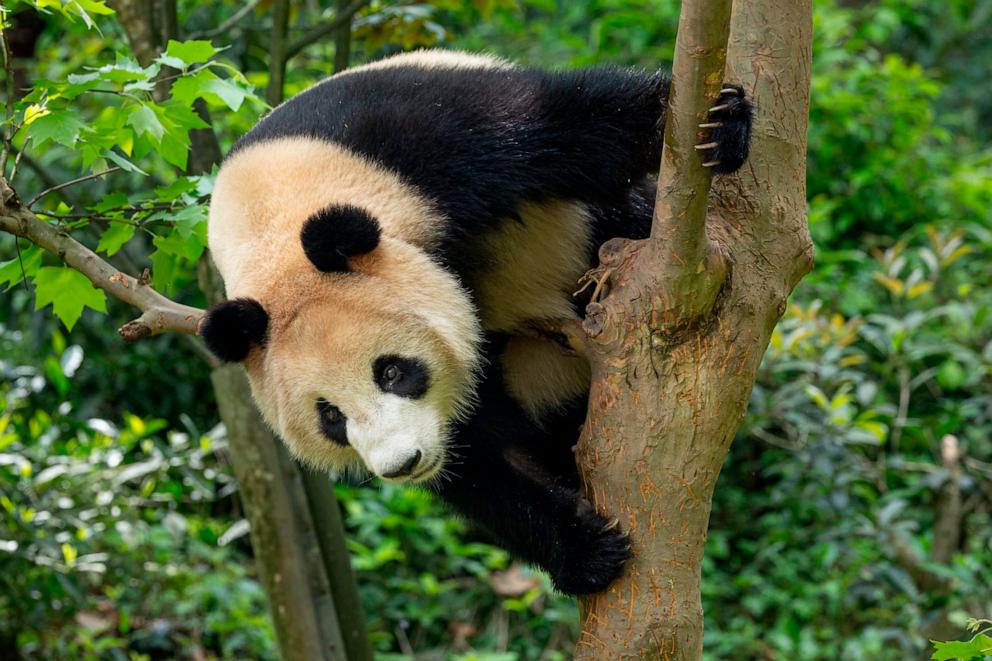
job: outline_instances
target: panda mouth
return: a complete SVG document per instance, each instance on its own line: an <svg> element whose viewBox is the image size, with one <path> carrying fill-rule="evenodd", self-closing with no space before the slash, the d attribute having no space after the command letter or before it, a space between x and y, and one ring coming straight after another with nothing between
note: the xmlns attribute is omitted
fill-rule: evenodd
<svg viewBox="0 0 992 661"><path fill-rule="evenodd" d="M431 474L439 467L443 460L444 459L440 457L427 467L410 476L409 481L414 482L418 481Z"/></svg>

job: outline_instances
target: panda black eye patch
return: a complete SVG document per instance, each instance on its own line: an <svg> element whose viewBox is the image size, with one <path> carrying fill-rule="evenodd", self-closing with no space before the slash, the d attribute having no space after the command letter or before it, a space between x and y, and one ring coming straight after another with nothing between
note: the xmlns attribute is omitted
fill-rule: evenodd
<svg viewBox="0 0 992 661"><path fill-rule="evenodd" d="M323 398L319 398L316 402L316 408L318 413L321 432L328 438L339 445L348 446L347 432L346 428L347 418L338 408Z"/></svg>
<svg viewBox="0 0 992 661"><path fill-rule="evenodd" d="M429 389L429 372L425 364L417 359L407 358L395 355L384 355L377 358L373 364L373 375L376 383L383 392L397 395L405 398L416 399L423 397Z"/></svg>

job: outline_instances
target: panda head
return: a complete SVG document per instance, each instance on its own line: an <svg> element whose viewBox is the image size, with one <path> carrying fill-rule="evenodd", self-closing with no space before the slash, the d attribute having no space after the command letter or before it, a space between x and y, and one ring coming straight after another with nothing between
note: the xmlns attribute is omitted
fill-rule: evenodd
<svg viewBox="0 0 992 661"><path fill-rule="evenodd" d="M401 241L382 236L375 217L357 206L331 205L307 217L299 232L300 259L282 272L285 277L267 287L251 287L256 296L241 296L210 308L199 331L210 349L223 360L243 362L250 378L254 396L265 418L298 457L310 464L337 472L363 468L391 482L424 482L439 475L451 453L448 443L450 425L469 407L473 396L479 330L470 306L451 306L451 301L464 294L455 280L421 251Z"/></svg>

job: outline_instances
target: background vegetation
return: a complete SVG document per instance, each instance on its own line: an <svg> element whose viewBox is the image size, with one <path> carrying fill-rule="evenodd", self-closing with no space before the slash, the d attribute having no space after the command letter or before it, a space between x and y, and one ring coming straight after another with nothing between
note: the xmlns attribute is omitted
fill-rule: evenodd
<svg viewBox="0 0 992 661"><path fill-rule="evenodd" d="M713 659L908 659L928 656L928 639L964 638L965 619L992 614L992 127L992 0L816 0L809 181L810 220L818 248L818 267L798 290L767 355L747 420L724 469L714 506L704 580L707 656ZM187 337L161 337L124 348L113 330L132 314L38 251L3 234L0 247L0 545L0 654L45 658L274 658L275 647L211 393L207 367ZM204 126L191 104L202 98L225 149L263 113L272 4L263 0L233 20L243 3L179 2L182 35L210 43L175 43L149 68L137 64L112 13L98 0L40 0L7 4L10 43L36 34L34 48L15 53L14 140L20 153L13 184L25 200L59 182L101 171L106 175L44 196L34 206L132 274L149 267L156 287L189 304L202 305L193 267L203 251L205 211L211 176L187 176L189 131ZM421 492L384 486L337 486L377 659L567 659L578 628L575 604L551 592L544 576L513 563ZM439 0L372 2L354 22L354 63L406 49L434 45L494 52L529 64L562 67L609 63L664 67L670 60L679 6L642 0ZM330 73L333 49L328 39L303 50L286 72L291 94ZM294 25L313 26L328 10L326 0L292 3ZM171 77L171 90L156 88L155 77Z"/></svg>

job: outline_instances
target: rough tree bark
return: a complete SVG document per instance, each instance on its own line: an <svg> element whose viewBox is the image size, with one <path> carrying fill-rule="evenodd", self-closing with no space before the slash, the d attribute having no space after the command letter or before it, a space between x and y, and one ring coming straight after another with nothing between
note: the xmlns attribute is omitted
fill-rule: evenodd
<svg viewBox="0 0 992 661"><path fill-rule="evenodd" d="M606 284L606 293L589 307L580 332L572 334L592 364L593 378L588 419L576 452L589 496L599 509L617 515L631 534L634 557L624 576L605 592L584 600L576 659L700 659L702 651L701 566L714 487L731 442L740 423L768 340L793 288L812 266L812 246L806 225L805 168L811 45L811 3L807 0L737 0L733 5L729 44L726 39L724 1L684 0L677 44L673 88L652 238L644 241L613 240L602 246L596 278ZM706 99L714 100L724 80L743 83L758 108L750 157L739 173L714 180L708 197L708 178L691 146L706 139L697 124L706 123ZM727 73L721 71L726 52Z"/></svg>

